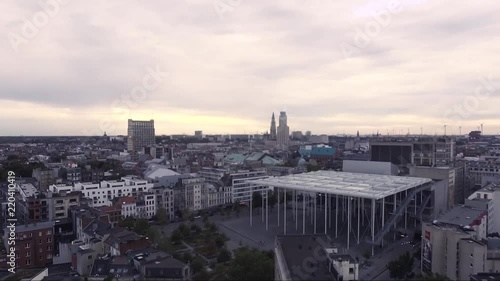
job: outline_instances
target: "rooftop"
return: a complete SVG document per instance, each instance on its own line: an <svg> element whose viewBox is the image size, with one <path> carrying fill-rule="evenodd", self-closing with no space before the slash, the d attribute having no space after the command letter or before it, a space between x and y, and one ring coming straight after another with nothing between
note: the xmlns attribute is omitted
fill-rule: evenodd
<svg viewBox="0 0 500 281"><path fill-rule="evenodd" d="M35 231L43 229L53 228L55 223L53 222L55 221L49 221L47 222L41 222L32 224L22 225L17 225L16 228L16 232L19 233L33 231Z"/></svg>
<svg viewBox="0 0 500 281"><path fill-rule="evenodd" d="M249 181L258 184L288 189L306 191L348 196L372 199L381 199L391 195L423 185L432 183L431 179L370 174L340 172L332 171L318 171L306 173L297 174L280 177L274 177Z"/></svg>
<svg viewBox="0 0 500 281"><path fill-rule="evenodd" d="M457 206L450 210L439 218L438 219L439 222L461 226L471 226L475 223L473 222L484 215L484 210L475 209L467 206Z"/></svg>
<svg viewBox="0 0 500 281"><path fill-rule="evenodd" d="M288 271L292 280L333 280L333 277L329 271L327 266L324 262L327 258L325 249L330 246L329 238L325 235L278 235L276 239L287 266L288 267ZM309 268L315 268L313 272L308 272L302 271L303 274L299 275L295 273L294 269L303 267L307 260L309 263Z"/></svg>

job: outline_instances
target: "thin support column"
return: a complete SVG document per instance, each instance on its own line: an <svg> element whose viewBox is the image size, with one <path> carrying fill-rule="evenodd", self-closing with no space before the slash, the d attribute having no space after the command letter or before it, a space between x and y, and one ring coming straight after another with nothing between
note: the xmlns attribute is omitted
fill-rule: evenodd
<svg viewBox="0 0 500 281"><path fill-rule="evenodd" d="M317 230L317 193L314 193L314 206L313 204L314 210L314 234L316 234Z"/></svg>
<svg viewBox="0 0 500 281"><path fill-rule="evenodd" d="M371 223L371 227L372 241L373 242L375 242L375 199L372 199L371 214L372 219ZM372 248L372 257L374 254L375 247L374 243L373 243Z"/></svg>
<svg viewBox="0 0 500 281"><path fill-rule="evenodd" d="M266 191L266 203L265 201L266 205L265 207L266 213L266 231L268 231L269 215L269 191Z"/></svg>
<svg viewBox="0 0 500 281"><path fill-rule="evenodd" d="M313 199L311 194L310 197L309 203L310 209L310 213L311 218L310 220L312 226L314 223L314 214L313 207L314 209L314 204Z"/></svg>
<svg viewBox="0 0 500 281"><path fill-rule="evenodd" d="M360 242L360 210L361 208L360 204L361 198L358 198L357 209L357 243L359 246Z"/></svg>
<svg viewBox="0 0 500 281"><path fill-rule="evenodd" d="M324 220L324 233L327 234L327 230L328 226L327 220L328 216L327 213L328 207L327 196L325 193L324 199L325 197L324 212L325 217Z"/></svg>
<svg viewBox="0 0 500 281"><path fill-rule="evenodd" d="M365 201L363 197L361 200L361 206L363 215L362 216L362 224L364 227L365 223L365 210L364 203Z"/></svg>
<svg viewBox="0 0 500 281"><path fill-rule="evenodd" d="M277 192L278 206L278 219L277 224L279 228L280 225L280 201L281 201L279 188L277 188Z"/></svg>
<svg viewBox="0 0 500 281"><path fill-rule="evenodd" d="M261 212L262 220L263 224L265 220L264 209L264 203L265 205L264 198L264 194L262 191L261 194L262 199L261 206Z"/></svg>
<svg viewBox="0 0 500 281"><path fill-rule="evenodd" d="M284 200L283 204L284 208L284 217L283 222L284 228L284 232L285 236L287 232L286 224L287 220L287 214L286 216L287 209L286 211L287 200L286 202L287 198L286 199L287 195L287 192L288 191L284 190Z"/></svg>
<svg viewBox="0 0 500 281"><path fill-rule="evenodd" d="M304 195L303 196L303 213L302 211L303 215L303 234L304 236L306 231L305 227L305 223L306 207L306 199Z"/></svg>
<svg viewBox="0 0 500 281"><path fill-rule="evenodd" d="M382 198L382 229L384 228L385 222L385 198L386 197ZM384 244L384 239L382 239L382 248Z"/></svg>
<svg viewBox="0 0 500 281"><path fill-rule="evenodd" d="M393 213L394 217L396 214L397 203L397 199L396 195L398 194L394 194L394 198ZM396 224L397 219L394 223L394 229L396 229L397 223Z"/></svg>
<svg viewBox="0 0 500 281"><path fill-rule="evenodd" d="M331 209L332 211L331 195L328 195L328 206L329 222L329 228L331 229L332 222L332 218Z"/></svg>
<svg viewBox="0 0 500 281"><path fill-rule="evenodd" d="M254 196L251 196L250 199L250 226L254 225L253 224L253 199L252 197Z"/></svg>
<svg viewBox="0 0 500 281"><path fill-rule="evenodd" d="M295 230L296 232L299 228L299 215L297 211L297 190L295 190L295 200L294 198L295 202L293 204L293 208L295 209L295 213L293 217L295 218Z"/></svg>
<svg viewBox="0 0 500 281"><path fill-rule="evenodd" d="M338 238L338 211L339 199L337 194L336 196L336 200L335 211L336 215L335 222L335 238Z"/></svg>
<svg viewBox="0 0 500 281"><path fill-rule="evenodd" d="M407 207L405 207L404 214L405 218L404 216L405 220L405 229L407 229L407 217L408 219L407 212ZM407 196L408 190L405 190L405 199Z"/></svg>
<svg viewBox="0 0 500 281"><path fill-rule="evenodd" d="M350 241L351 223L351 211L350 213L351 205L351 198L348 197L347 200L348 201L347 204L348 205L347 208L348 223L347 230L347 250L349 250L350 246Z"/></svg>
<svg viewBox="0 0 500 281"><path fill-rule="evenodd" d="M414 205L414 228L418 227L417 226L417 195L416 193L414 199L413 197Z"/></svg>

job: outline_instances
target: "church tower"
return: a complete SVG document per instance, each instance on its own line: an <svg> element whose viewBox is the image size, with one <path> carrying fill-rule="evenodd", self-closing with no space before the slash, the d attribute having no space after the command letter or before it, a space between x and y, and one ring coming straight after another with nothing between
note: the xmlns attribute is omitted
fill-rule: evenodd
<svg viewBox="0 0 500 281"><path fill-rule="evenodd" d="M277 130L275 118L274 112L273 111L272 117L270 129L270 139L271 139L275 140L277 136Z"/></svg>

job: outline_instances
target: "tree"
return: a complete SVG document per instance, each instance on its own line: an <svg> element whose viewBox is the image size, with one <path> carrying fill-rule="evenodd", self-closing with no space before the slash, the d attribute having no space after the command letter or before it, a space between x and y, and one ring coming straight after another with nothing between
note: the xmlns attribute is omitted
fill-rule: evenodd
<svg viewBox="0 0 500 281"><path fill-rule="evenodd" d="M410 253L411 252L406 252L406 253L400 256L399 258L388 263L387 268L389 270L390 276L393 279L397 279L401 280L406 278L408 273L409 273L413 270L414 258Z"/></svg>
<svg viewBox="0 0 500 281"><path fill-rule="evenodd" d="M148 220L143 218L139 219L138 218L135 222L134 229L133 227L134 232L135 232L140 235L146 235L146 234L148 231L150 226Z"/></svg>
<svg viewBox="0 0 500 281"><path fill-rule="evenodd" d="M274 280L274 259L269 258L269 256L265 253L256 249L241 248L235 251L235 258L229 267L226 273L226 280Z"/></svg>
<svg viewBox="0 0 500 281"><path fill-rule="evenodd" d="M179 244L182 240L184 238L182 232L177 229L173 231L170 240L175 244Z"/></svg>
<svg viewBox="0 0 500 281"><path fill-rule="evenodd" d="M190 265L192 270L193 274L196 274L202 271L205 265L205 261L200 257L198 256L194 258Z"/></svg>
<svg viewBox="0 0 500 281"><path fill-rule="evenodd" d="M129 216L119 221L118 224L119 226L124 228L133 229L135 225L135 219L132 217Z"/></svg>
<svg viewBox="0 0 500 281"><path fill-rule="evenodd" d="M157 220L160 225L164 225L168 223L168 218L167 213L165 208L160 208L157 210L156 217L157 215Z"/></svg>
<svg viewBox="0 0 500 281"><path fill-rule="evenodd" d="M111 274L107 276L103 281L113 281L114 280L114 276Z"/></svg>
<svg viewBox="0 0 500 281"><path fill-rule="evenodd" d="M211 275L204 269L203 269L197 274L193 275L193 280L196 281L207 281L211 279Z"/></svg>
<svg viewBox="0 0 500 281"><path fill-rule="evenodd" d="M230 251L225 248L222 248L218 255L217 260L218 263L222 263L227 262L231 260L232 256L230 252Z"/></svg>
<svg viewBox="0 0 500 281"><path fill-rule="evenodd" d="M225 246L225 241L223 237L219 235L219 237L218 235L215 239L215 243L217 247L217 248L221 248Z"/></svg>
<svg viewBox="0 0 500 281"><path fill-rule="evenodd" d="M160 235L158 229L152 227L150 228L149 228L146 235L150 241L154 243L158 243L158 240L159 242L161 236Z"/></svg>
<svg viewBox="0 0 500 281"><path fill-rule="evenodd" d="M367 250L363 253L363 257L367 260L370 259L371 255L371 252L368 250Z"/></svg>
<svg viewBox="0 0 500 281"><path fill-rule="evenodd" d="M182 258L182 261L187 264L188 263L190 263L193 259L192 255L188 252L184 253L184 254Z"/></svg>

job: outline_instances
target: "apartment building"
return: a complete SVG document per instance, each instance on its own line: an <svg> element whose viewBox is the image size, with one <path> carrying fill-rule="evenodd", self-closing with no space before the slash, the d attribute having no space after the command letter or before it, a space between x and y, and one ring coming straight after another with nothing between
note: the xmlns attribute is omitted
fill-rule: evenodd
<svg viewBox="0 0 500 281"><path fill-rule="evenodd" d="M123 177L119 180L107 181L102 181L98 183L75 183L71 185L53 185L48 188L53 192L66 191L77 191L82 193L84 197L92 199L92 206L96 207L112 205L112 198L130 196L136 196L141 193L151 191L154 185L146 180L135 177L127 176L129 177Z"/></svg>
<svg viewBox="0 0 500 281"><path fill-rule="evenodd" d="M265 169L257 169L255 170L239 170L235 172L231 172L229 175L231 182L232 202L250 202L252 198L253 192L261 192L266 197L268 187L266 186L250 183L246 180L256 179L260 179L269 178Z"/></svg>
<svg viewBox="0 0 500 281"><path fill-rule="evenodd" d="M204 191L205 179L201 177L190 177L182 179L182 184L184 188L184 199L186 207L189 211L198 211L202 209L202 189Z"/></svg>
<svg viewBox="0 0 500 281"><path fill-rule="evenodd" d="M16 230L16 237L15 241L16 253L16 268L19 269L28 268L45 267L48 265L52 264L54 245L54 222L42 222L23 225L17 225ZM3 238L4 240L4 245L8 245L8 239L9 231L6 230Z"/></svg>
<svg viewBox="0 0 500 281"><path fill-rule="evenodd" d="M496 232L500 233L500 186L494 183L490 183L479 190L470 195L466 201L466 205L481 209L487 212L488 233L492 233Z"/></svg>
<svg viewBox="0 0 500 281"><path fill-rule="evenodd" d="M45 169L39 168L33 170L32 177L36 178L38 183L38 189L41 191L46 191L50 185L51 185L55 184L58 177L58 169Z"/></svg>
<svg viewBox="0 0 500 281"><path fill-rule="evenodd" d="M483 157L477 161L467 161L466 166L467 164L467 173L471 180L472 184L476 186L480 186L484 184L484 179L491 179L496 180L500 179L500 157Z"/></svg>
<svg viewBox="0 0 500 281"><path fill-rule="evenodd" d="M136 203L136 207L137 217L142 218L150 219L154 216L155 216L157 212L157 208L156 204L157 204L156 194L152 192L148 193L143 193L138 195L137 198Z"/></svg>
<svg viewBox="0 0 500 281"><path fill-rule="evenodd" d="M19 199L16 203L18 220L22 223L31 223L54 220L60 219L64 219L68 217L68 210L70 206L78 205L81 200L81 194L78 192L69 192L63 191L56 193L50 191L46 192L39 192L32 184L19 184L17 187L19 191Z"/></svg>
<svg viewBox="0 0 500 281"><path fill-rule="evenodd" d="M470 275L485 271L487 247L486 245L473 238L476 232L467 227L463 227L435 222L437 223L426 223L422 225L423 240L422 241L422 254L421 263L422 273L430 275L434 273L446 276L452 280L468 280Z"/></svg>
<svg viewBox="0 0 500 281"><path fill-rule="evenodd" d="M175 215L174 202L175 198L174 193L174 189L162 186L156 186L150 191L156 195L156 207L157 209L161 208L165 209L169 219L173 219Z"/></svg>
<svg viewBox="0 0 500 281"><path fill-rule="evenodd" d="M124 197L116 198L116 204L121 207L121 215L123 218L132 217L137 217L137 206L135 197L131 196L126 196L128 197Z"/></svg>

